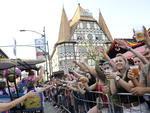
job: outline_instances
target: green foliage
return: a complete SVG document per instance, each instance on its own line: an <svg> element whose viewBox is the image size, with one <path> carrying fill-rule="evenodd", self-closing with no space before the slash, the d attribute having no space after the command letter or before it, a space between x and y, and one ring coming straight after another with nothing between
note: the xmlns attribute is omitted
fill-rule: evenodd
<svg viewBox="0 0 150 113"><path fill-rule="evenodd" d="M100 52L99 54L98 47L98 46L89 41L85 42L84 43L82 46L86 48L87 51L86 52L87 59L91 59L95 61L96 62L103 58L103 56Z"/></svg>

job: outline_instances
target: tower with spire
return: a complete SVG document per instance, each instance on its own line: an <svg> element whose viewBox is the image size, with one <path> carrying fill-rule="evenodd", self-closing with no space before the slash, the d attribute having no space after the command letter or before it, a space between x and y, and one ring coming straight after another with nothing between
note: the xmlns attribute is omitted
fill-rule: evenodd
<svg viewBox="0 0 150 113"><path fill-rule="evenodd" d="M98 22L95 18L94 19L92 13L88 10L81 7L79 3L78 6L76 10L74 15L71 20L68 20L64 7L63 7L62 11L61 20L60 26L58 39L54 47L53 52L51 56L52 66L52 71L58 71L62 70L66 73L68 72L68 68L74 68L74 63L73 65L72 61L75 60L79 61L83 59L90 65L95 65L95 62L87 57L87 50L86 45L88 41L89 43L93 45L99 47L99 46L103 46L104 48L108 48L108 43L112 42L113 40L108 28L102 15L100 11L99 12L99 18Z"/></svg>

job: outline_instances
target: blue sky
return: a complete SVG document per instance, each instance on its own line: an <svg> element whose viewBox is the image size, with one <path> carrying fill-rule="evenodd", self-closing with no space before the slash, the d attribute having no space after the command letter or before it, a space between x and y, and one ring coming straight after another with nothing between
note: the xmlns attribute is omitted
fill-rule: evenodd
<svg viewBox="0 0 150 113"><path fill-rule="evenodd" d="M50 50L51 53L52 49L58 38L58 34L60 22L60 19L62 11L62 7L64 6L68 19L71 19L77 7L78 3L85 9L89 9L92 14L93 12L93 17L97 19L98 19L98 15L99 11L100 10L113 37L114 38L128 38L132 37L132 29L145 25L148 29L150 26L150 17L149 13L150 9L150 1L148 0L1 0L0 3L0 13L1 17L0 22L0 35L1 39L0 44L1 46L6 45L13 45L13 41L14 37L17 41L17 44L33 44L35 39L40 37L39 35L29 32L19 32L20 29L25 29L34 30L39 32L42 33L43 27L44 25L46 29L46 35L49 42ZM17 47L17 57L22 58L35 58L35 49L32 47ZM14 57L13 53L13 49L9 47L9 48L4 47L2 48L10 57Z"/></svg>

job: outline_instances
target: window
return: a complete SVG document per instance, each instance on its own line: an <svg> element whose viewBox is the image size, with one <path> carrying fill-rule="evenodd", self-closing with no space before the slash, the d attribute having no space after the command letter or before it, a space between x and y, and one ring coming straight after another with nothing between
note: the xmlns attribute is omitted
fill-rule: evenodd
<svg viewBox="0 0 150 113"><path fill-rule="evenodd" d="M77 34L77 40L84 40L85 38L84 33L81 33Z"/></svg>
<svg viewBox="0 0 150 113"><path fill-rule="evenodd" d="M83 28L87 28L87 22L82 22L83 26Z"/></svg>
<svg viewBox="0 0 150 113"><path fill-rule="evenodd" d="M82 40L82 38L79 34L77 37L77 40Z"/></svg>
<svg viewBox="0 0 150 113"><path fill-rule="evenodd" d="M94 23L92 22L88 23L90 24L90 28L94 28Z"/></svg>
<svg viewBox="0 0 150 113"><path fill-rule="evenodd" d="M95 40L101 40L101 35L100 34L96 34L95 36Z"/></svg>
<svg viewBox="0 0 150 113"><path fill-rule="evenodd" d="M89 41L93 40L93 38L92 34L88 34L87 36L88 40L91 40Z"/></svg>

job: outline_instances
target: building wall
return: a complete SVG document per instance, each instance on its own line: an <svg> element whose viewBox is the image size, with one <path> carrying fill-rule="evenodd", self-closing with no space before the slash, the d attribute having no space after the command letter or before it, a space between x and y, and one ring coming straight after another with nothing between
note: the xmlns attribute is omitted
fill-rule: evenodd
<svg viewBox="0 0 150 113"><path fill-rule="evenodd" d="M60 70L59 69L59 67L58 62L59 64L58 59L58 53L57 48L53 56L51 64L52 66L51 65L51 70L52 72Z"/></svg>
<svg viewBox="0 0 150 113"><path fill-rule="evenodd" d="M75 47L76 60L78 60L79 61L84 59L85 61L86 62L91 65L95 65L95 61L94 61L88 57L89 51L89 49L93 49L93 51L96 47L97 48L97 52L98 52L98 48L101 46L105 48L105 49L109 46L104 43L109 42L108 38L105 35L101 29L96 21L79 21L77 25L76 24L76 28L73 32L73 36L72 34L71 40L76 41L77 43ZM95 60L97 60L96 58ZM96 53L96 50L95 51Z"/></svg>
<svg viewBox="0 0 150 113"><path fill-rule="evenodd" d="M59 71L64 70L65 74L66 73L68 72L68 68L76 68L74 64L72 62L73 60L82 61L86 62L87 63L92 66L95 66L96 61L99 59L100 54L98 51L98 50L101 45L104 49L108 49L110 45L111 44L107 42L111 42L107 36L106 38L106 36L100 27L100 26L97 21L93 18L91 13L88 12L90 11L81 11L81 9L80 8L81 14L78 13L74 14L78 17L73 17L73 18L70 22L70 28L68 28L70 32L70 38L66 37L66 35L65 35L61 37L62 36L59 36L59 40L53 58L52 62L53 72L55 71ZM68 30L65 30L65 26L61 26L61 31L62 35L64 34L62 33L68 33ZM64 40L64 42L59 42L60 40ZM66 19L66 16L65 19L63 17L62 20L64 19L65 21ZM67 23L68 22L64 21L63 22L67 24ZM84 12L86 12L86 14L82 14ZM76 42L77 43L72 43L72 42ZM60 24L63 25L63 23ZM67 38L66 39L66 40L63 39Z"/></svg>
<svg viewBox="0 0 150 113"><path fill-rule="evenodd" d="M88 57L89 51L88 49L95 48L97 48L97 52L98 51L98 47L102 46L103 47L107 49L109 45L104 43L109 42L108 38L105 35L101 29L96 21L79 21L76 25L71 28L74 29L70 32L72 32L71 39L70 41L74 41L78 43L75 44L73 43L63 43L57 46L57 50L55 53L53 63L53 72L55 71L64 70L65 74L66 73L68 72L68 68L74 68L75 66L72 62L73 60L82 61L86 62L87 63L92 66L95 66L95 60L98 60L96 59L94 60Z"/></svg>

